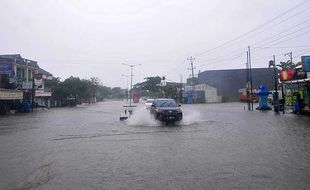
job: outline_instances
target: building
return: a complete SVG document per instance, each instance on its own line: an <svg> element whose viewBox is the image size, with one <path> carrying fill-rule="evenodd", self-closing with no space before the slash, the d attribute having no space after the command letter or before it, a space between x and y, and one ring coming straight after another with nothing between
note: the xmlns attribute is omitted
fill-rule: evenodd
<svg viewBox="0 0 310 190"><path fill-rule="evenodd" d="M194 86L192 85L186 85L184 94L185 102L189 103L193 102L198 103L213 103L220 102L222 101L222 97L217 95L217 89L209 85L205 84L198 84ZM192 99L194 98L195 100Z"/></svg>
<svg viewBox="0 0 310 190"><path fill-rule="evenodd" d="M53 76L39 67L36 61L31 60L23 58L20 54L11 54L9 55L0 55L0 88L1 90L0 95L0 99L1 103L0 110L3 114L9 110L29 111L30 105L35 105L35 99L37 96L38 100L43 95L39 93L45 92L43 80L43 75L47 79ZM49 94L43 94L46 96Z"/></svg>
<svg viewBox="0 0 310 190"><path fill-rule="evenodd" d="M225 70L209 70L198 73L198 80L197 78L199 84L206 84L213 87L217 89L218 96L221 96L223 101L235 101L239 100L239 89L246 88L246 69L229 69ZM252 74L253 88L257 89L261 84L265 85L268 89L273 90L274 88L274 72L273 68L252 68Z"/></svg>
<svg viewBox="0 0 310 190"><path fill-rule="evenodd" d="M52 74L48 72L41 68L38 68L38 73L36 76L37 80L36 81L40 84L37 84L38 88L35 91L34 101L37 106L50 108L51 106L50 101L52 94L51 89L46 88L44 83L45 83L46 80L51 80L53 76Z"/></svg>

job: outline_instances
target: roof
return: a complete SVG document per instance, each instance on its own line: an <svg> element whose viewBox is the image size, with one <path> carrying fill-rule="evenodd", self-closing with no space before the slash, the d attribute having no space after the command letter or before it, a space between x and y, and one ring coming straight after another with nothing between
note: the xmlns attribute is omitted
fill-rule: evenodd
<svg viewBox="0 0 310 190"><path fill-rule="evenodd" d="M198 83L204 83L212 86L217 88L219 96L238 97L239 95L238 90L246 87L246 69L228 69L226 70L210 70L204 71L198 74ZM269 89L271 90L275 87L273 86L274 80L274 72L273 68L252 68L252 74L253 88L258 88L261 84L265 85Z"/></svg>
<svg viewBox="0 0 310 190"><path fill-rule="evenodd" d="M39 67L38 63L35 61L23 58L20 54L7 54L5 55L0 55L0 62L5 63L7 63L11 62L11 63L16 61L16 63L22 65L27 65L28 63L28 66L36 68L40 74L43 74L47 76L53 76L52 74L45 70Z"/></svg>
<svg viewBox="0 0 310 190"><path fill-rule="evenodd" d="M3 58L7 60L11 60L12 62L16 62L17 64L24 65L28 65L32 67L37 68L39 67L36 61L31 60L23 58L22 57L20 54L7 54L5 55L0 55L0 58Z"/></svg>
<svg viewBox="0 0 310 190"><path fill-rule="evenodd" d="M45 70L39 67L38 69L38 73L41 74L43 74L47 76L54 76L52 74Z"/></svg>

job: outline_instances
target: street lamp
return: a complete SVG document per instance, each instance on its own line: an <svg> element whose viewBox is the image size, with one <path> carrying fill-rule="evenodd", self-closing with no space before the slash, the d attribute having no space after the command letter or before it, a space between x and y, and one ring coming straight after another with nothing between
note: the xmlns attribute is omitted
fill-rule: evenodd
<svg viewBox="0 0 310 190"><path fill-rule="evenodd" d="M130 68L130 75L131 79L130 86L130 100L129 98L130 102L130 105L128 106L131 106L132 92L132 83L133 71L132 73L133 67L137 66L141 66L141 64L128 64L122 63L123 65L131 67Z"/></svg>
<svg viewBox="0 0 310 190"><path fill-rule="evenodd" d="M123 75L123 74L120 76L125 77L126 77L127 85L127 89L126 87L127 92L126 94L127 100L127 104L128 102L129 95L128 82L128 77L131 75Z"/></svg>

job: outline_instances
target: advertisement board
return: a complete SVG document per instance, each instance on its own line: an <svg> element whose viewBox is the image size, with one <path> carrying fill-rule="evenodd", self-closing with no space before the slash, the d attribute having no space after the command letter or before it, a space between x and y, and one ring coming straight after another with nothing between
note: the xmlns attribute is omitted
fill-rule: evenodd
<svg viewBox="0 0 310 190"><path fill-rule="evenodd" d="M23 92L19 91L5 90L0 90L0 100L19 100L23 99Z"/></svg>
<svg viewBox="0 0 310 190"><path fill-rule="evenodd" d="M32 81L28 81L30 82L22 82L22 89L32 89L33 85Z"/></svg>
<svg viewBox="0 0 310 190"><path fill-rule="evenodd" d="M41 74L35 74L34 77L34 82L35 88L42 88L43 75Z"/></svg>
<svg viewBox="0 0 310 190"><path fill-rule="evenodd" d="M304 72L310 72L310 56L303 56L301 57L302 67Z"/></svg>
<svg viewBox="0 0 310 190"><path fill-rule="evenodd" d="M13 65L10 63L0 63L0 74L13 74Z"/></svg>
<svg viewBox="0 0 310 190"><path fill-rule="evenodd" d="M287 81L296 80L305 79L307 78L307 74L302 68L299 68L295 69L289 69L281 71L280 72L280 80L283 81Z"/></svg>

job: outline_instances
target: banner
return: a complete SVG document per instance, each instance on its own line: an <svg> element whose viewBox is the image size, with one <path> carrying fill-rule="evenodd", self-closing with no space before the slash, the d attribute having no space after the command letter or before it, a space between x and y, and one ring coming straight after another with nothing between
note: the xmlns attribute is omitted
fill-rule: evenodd
<svg viewBox="0 0 310 190"><path fill-rule="evenodd" d="M21 91L5 90L0 90L0 100L22 100L23 98L23 92Z"/></svg>
<svg viewBox="0 0 310 190"><path fill-rule="evenodd" d="M280 80L283 81L287 81L296 80L305 79L307 78L307 74L302 68L299 68L295 69L289 69L281 71L280 72Z"/></svg>
<svg viewBox="0 0 310 190"><path fill-rule="evenodd" d="M34 82L35 88L42 88L43 80L43 75L41 74L35 74L34 77Z"/></svg>
<svg viewBox="0 0 310 190"><path fill-rule="evenodd" d="M0 63L0 74L13 74L13 65L10 63Z"/></svg>
<svg viewBox="0 0 310 190"><path fill-rule="evenodd" d="M280 71L280 80L283 81L287 81L292 80L295 74L295 70L293 69L288 69L286 70Z"/></svg>

